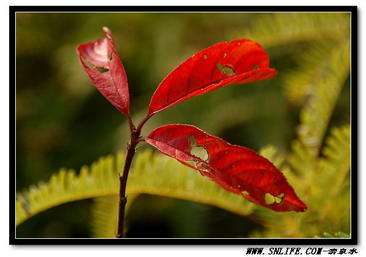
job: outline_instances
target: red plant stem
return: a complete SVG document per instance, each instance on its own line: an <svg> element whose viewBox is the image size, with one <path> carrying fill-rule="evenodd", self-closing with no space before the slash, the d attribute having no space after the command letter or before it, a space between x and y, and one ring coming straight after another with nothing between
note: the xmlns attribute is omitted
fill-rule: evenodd
<svg viewBox="0 0 366 257"><path fill-rule="evenodd" d="M124 226L125 208L127 201L126 194L125 196L128 175L135 152L136 146L138 142L137 142L139 135L137 135L134 130L134 132L132 132L130 141L127 145L127 152L124 166L123 171L120 175L119 179L120 181L119 202L118 228L116 238L122 238L123 236Z"/></svg>
<svg viewBox="0 0 366 257"><path fill-rule="evenodd" d="M139 142L143 141L142 137L140 136L141 132L143 126L151 116L146 116L140 123L136 129L130 117L129 118L129 124L131 132L131 136L130 141L127 145L127 152L124 165L123 170L120 174L119 178L120 182L119 201L118 225L117 231L116 238L124 238L124 230L125 210L127 199L125 192L126 192L126 187L127 183L128 175L134 155L136 151L136 147Z"/></svg>

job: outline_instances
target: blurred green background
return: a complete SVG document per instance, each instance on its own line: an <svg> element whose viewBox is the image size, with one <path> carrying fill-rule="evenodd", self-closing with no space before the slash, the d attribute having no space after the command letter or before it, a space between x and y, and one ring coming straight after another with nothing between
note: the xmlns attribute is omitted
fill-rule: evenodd
<svg viewBox="0 0 366 257"><path fill-rule="evenodd" d="M128 77L131 99L131 111L135 122L139 121L145 114L149 100L160 81L172 70L189 56L215 43L240 38L247 38L256 40L265 47L271 58L271 66L279 71L279 75L272 80L225 88L202 96L195 97L157 115L144 128L145 134L155 127L170 123L183 123L195 125L232 143L246 146L257 150L270 144L285 152L290 152L291 143L297 136L300 106L307 100L288 97L289 93L283 80L285 75L297 69L302 64L298 54L310 49L313 38L300 38L287 44L285 36L276 42L266 38L266 31L258 39L250 37L261 29L264 22L273 19L273 30L280 33L287 30L296 35L296 23L283 23L283 29L270 13L52 13L16 13L16 149L16 190L21 191L42 180L48 180L52 174L62 167L79 169L83 164L89 164L101 156L123 150L128 139L126 119L94 88L79 64L75 49L78 44L94 41L103 37L102 26L108 26L112 31ZM248 217L242 217L214 207L192 202L161 197L144 195L135 202L131 209L129 237L245 237L254 231L261 231L266 228ZM89 224L91 200L84 200L56 207L33 217L17 228L17 237L91 237ZM343 33L347 37L347 30L339 31L338 26L347 28L347 15L319 14L319 23L314 22L314 14L297 14L295 18L309 27L327 26L337 33ZM343 89L330 123L335 126L349 123L349 85ZM317 34L314 40L331 40L327 30L322 34ZM290 16L285 13L276 16Z"/></svg>

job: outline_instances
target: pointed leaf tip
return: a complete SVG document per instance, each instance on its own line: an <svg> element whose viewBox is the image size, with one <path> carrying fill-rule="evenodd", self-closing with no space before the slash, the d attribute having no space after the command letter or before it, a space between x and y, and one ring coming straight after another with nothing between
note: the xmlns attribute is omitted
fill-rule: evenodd
<svg viewBox="0 0 366 257"><path fill-rule="evenodd" d="M106 27L103 27L105 37L94 42L78 45L77 52L79 56L81 64L94 85L106 99L120 111L129 116L129 96L127 76L124 69L123 65L115 48L115 46L110 29Z"/></svg>
<svg viewBox="0 0 366 257"><path fill-rule="evenodd" d="M221 87L236 84L243 84L272 78L276 76L277 71L269 67L269 57L263 48L257 43L253 41L245 39L241 39L228 42L221 42L197 53L185 61L169 74L160 84L156 90L151 100L149 107L149 115L151 116L156 113L172 106L175 104L195 96L207 93Z"/></svg>
<svg viewBox="0 0 366 257"><path fill-rule="evenodd" d="M250 201L257 204L276 211L293 211L302 212L306 210L307 206L297 196L293 188L289 184L283 174L269 161L252 150L248 148L240 146L232 145L221 139L208 134L201 130L191 125L171 124L154 129L146 139L146 142L155 147L163 153L177 160L190 167L200 171L202 175L208 177L226 190L241 195Z"/></svg>
<svg viewBox="0 0 366 257"><path fill-rule="evenodd" d="M110 29L108 28L109 27L103 26L102 30L105 32L106 36L112 38L112 33Z"/></svg>

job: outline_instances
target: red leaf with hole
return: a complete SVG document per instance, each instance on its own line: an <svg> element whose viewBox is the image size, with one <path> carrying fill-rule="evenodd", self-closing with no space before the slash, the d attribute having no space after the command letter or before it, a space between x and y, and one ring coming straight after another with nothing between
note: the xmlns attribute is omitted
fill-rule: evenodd
<svg viewBox="0 0 366 257"><path fill-rule="evenodd" d="M80 58L81 63L84 69L95 86L110 103L115 106L118 110L127 115L129 115L129 94L127 77L122 63L116 50L111 31L108 28L104 27L105 36L104 38L91 43L82 44L77 47L77 52Z"/></svg>
<svg viewBox="0 0 366 257"><path fill-rule="evenodd" d="M262 47L257 43L253 41L244 39L240 39L229 42L222 42L214 45L194 55L181 64L162 81L155 92L150 102L148 115L150 116L175 104L195 96L209 92L221 87L236 84L243 84L251 82L273 78L277 74L276 70L269 67L269 57Z"/></svg>
<svg viewBox="0 0 366 257"><path fill-rule="evenodd" d="M195 169L199 170L202 175L206 176L227 190L245 197L252 202L276 211L304 211L307 207L296 195L293 188L289 185L285 177L272 163L249 148L233 145L228 143L222 139L212 136L193 126L176 124L172 124L156 128L146 139L147 142L165 154L176 159L186 165ZM206 152L207 160L195 153L199 147Z"/></svg>

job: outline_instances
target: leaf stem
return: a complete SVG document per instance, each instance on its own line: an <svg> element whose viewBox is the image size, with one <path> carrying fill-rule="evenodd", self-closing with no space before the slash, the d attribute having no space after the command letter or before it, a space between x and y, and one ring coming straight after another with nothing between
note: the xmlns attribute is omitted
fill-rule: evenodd
<svg viewBox="0 0 366 257"><path fill-rule="evenodd" d="M147 121L153 116L150 115L148 115L138 124L137 129L136 129L139 134L141 133L142 128Z"/></svg>
<svg viewBox="0 0 366 257"><path fill-rule="evenodd" d="M128 175L132 162L134 156L136 151L136 146L141 142L145 140L141 136L141 132L142 128L147 121L151 116L146 116L139 124L136 128L131 119L128 115L128 119L131 133L130 137L130 141L127 145L127 152L123 169L119 177L120 182L119 199L119 203L118 224L116 238L123 238L125 214L125 209L127 201L126 192L126 187L127 183Z"/></svg>
<svg viewBox="0 0 366 257"><path fill-rule="evenodd" d="M135 149L138 142L137 141L138 135L136 139L135 133L133 133L132 132L130 141L127 145L127 152L124 167L122 173L121 173L119 178L120 182L119 199L119 205L118 224L118 228L116 238L123 238L124 223L125 211L125 207L127 202L127 198L125 194L126 190L127 181L128 175L131 165L135 153Z"/></svg>

